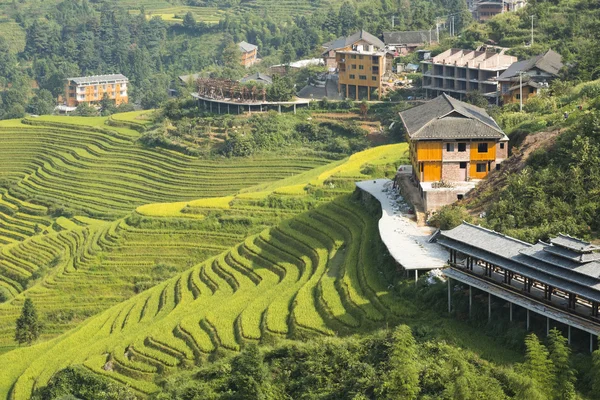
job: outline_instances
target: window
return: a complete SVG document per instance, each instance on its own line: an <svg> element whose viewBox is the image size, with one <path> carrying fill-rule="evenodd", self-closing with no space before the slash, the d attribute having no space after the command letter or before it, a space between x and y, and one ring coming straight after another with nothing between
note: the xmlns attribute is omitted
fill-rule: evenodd
<svg viewBox="0 0 600 400"><path fill-rule="evenodd" d="M476 168L476 172L481 173L487 172L487 167L486 163L477 163Z"/></svg>
<svg viewBox="0 0 600 400"><path fill-rule="evenodd" d="M500 143L500 149L504 149L505 145L505 143Z"/></svg>
<svg viewBox="0 0 600 400"><path fill-rule="evenodd" d="M516 99L519 100L521 99L519 98L521 98L519 93L516 94Z"/></svg>
<svg viewBox="0 0 600 400"><path fill-rule="evenodd" d="M379 57L377 56L372 56L372 61L373 63L377 63L378 65L379 61Z"/></svg>
<svg viewBox="0 0 600 400"><path fill-rule="evenodd" d="M478 143L478 152L481 153L487 153L488 151L488 143Z"/></svg>
<svg viewBox="0 0 600 400"><path fill-rule="evenodd" d="M359 70L364 70L364 65L359 65Z"/></svg>
<svg viewBox="0 0 600 400"><path fill-rule="evenodd" d="M377 66L373 66L372 69L373 73L379 73L379 67Z"/></svg>
<svg viewBox="0 0 600 400"><path fill-rule="evenodd" d="M377 81L377 76L372 76L372 81Z"/></svg>
<svg viewBox="0 0 600 400"><path fill-rule="evenodd" d="M366 75L359 75L359 80L365 80L367 79Z"/></svg>
<svg viewBox="0 0 600 400"><path fill-rule="evenodd" d="M351 66L351 70L352 69L356 70L357 68L356 64L352 64Z"/></svg>
<svg viewBox="0 0 600 400"><path fill-rule="evenodd" d="M457 197L458 200L462 200L464 197L464 195L462 194L458 194Z"/></svg>
<svg viewBox="0 0 600 400"><path fill-rule="evenodd" d="M454 144L452 143L447 143L446 146L446 151L449 152L454 152Z"/></svg>
<svg viewBox="0 0 600 400"><path fill-rule="evenodd" d="M501 169L501 165L500 164L496 164L495 168L497 169L495 170L500 170Z"/></svg>
<svg viewBox="0 0 600 400"><path fill-rule="evenodd" d="M360 54L358 58L361 60L363 59L363 56L361 55Z"/></svg>
<svg viewBox="0 0 600 400"><path fill-rule="evenodd" d="M458 152L466 152L466 143L458 143Z"/></svg>
<svg viewBox="0 0 600 400"><path fill-rule="evenodd" d="M466 169L467 167L467 162L460 162L460 169Z"/></svg>
<svg viewBox="0 0 600 400"><path fill-rule="evenodd" d="M354 74L350 74L349 77L349 79L355 79L355 75Z"/></svg>
<svg viewBox="0 0 600 400"><path fill-rule="evenodd" d="M352 54L350 58L352 59L356 59L356 55L354 54Z"/></svg>

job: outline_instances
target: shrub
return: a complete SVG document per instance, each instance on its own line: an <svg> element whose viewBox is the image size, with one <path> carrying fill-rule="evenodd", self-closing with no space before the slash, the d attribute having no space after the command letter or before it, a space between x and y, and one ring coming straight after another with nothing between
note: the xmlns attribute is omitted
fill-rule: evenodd
<svg viewBox="0 0 600 400"><path fill-rule="evenodd" d="M466 209L462 206L450 205L442 207L431 219L430 222L437 227L443 230L451 229L459 225L464 221L471 221L472 217L468 213Z"/></svg>

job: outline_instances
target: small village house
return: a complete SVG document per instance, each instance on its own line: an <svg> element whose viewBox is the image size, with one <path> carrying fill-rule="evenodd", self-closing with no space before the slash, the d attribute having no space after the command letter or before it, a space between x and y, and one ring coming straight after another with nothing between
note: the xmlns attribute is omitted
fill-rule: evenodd
<svg viewBox="0 0 600 400"><path fill-rule="evenodd" d="M521 94L523 94L523 102L538 94L541 89L547 88L550 82L556 78L563 67L562 59L561 55L550 49L543 54L533 57L527 60L514 63L505 71L501 74L498 80L500 84L502 99L504 104L519 102Z"/></svg>
<svg viewBox="0 0 600 400"><path fill-rule="evenodd" d="M322 55L325 65L331 70L336 70L338 67L338 60L336 56L338 52L355 50L358 46L362 46L363 49L368 49L370 45L375 49L384 49L385 45L379 38L363 30L360 30L349 36L345 37L341 37L331 42L329 42L323 45L324 49Z"/></svg>
<svg viewBox="0 0 600 400"><path fill-rule="evenodd" d="M269 85L273 83L272 77L268 75L257 72L253 74L246 76L239 81L242 83L257 83L265 85Z"/></svg>
<svg viewBox="0 0 600 400"><path fill-rule="evenodd" d="M113 75L101 75L84 77L68 78L65 85L65 102L67 107L76 107L80 104L85 103L89 104L100 102L105 95L117 105L128 102L128 78L121 74L115 74Z"/></svg>
<svg viewBox="0 0 600 400"><path fill-rule="evenodd" d="M457 100L446 94L442 95L426 103L401 112L400 116L406 132L406 139L409 145L413 177L419 188L426 212L434 211L461 198L491 171L498 168L500 164L508 155L508 137L484 109Z"/></svg>
<svg viewBox="0 0 600 400"><path fill-rule="evenodd" d="M243 41L238 43L238 47L241 53L241 65L247 68L255 64L258 60L258 46Z"/></svg>
<svg viewBox="0 0 600 400"><path fill-rule="evenodd" d="M421 47L439 42L438 31L434 30L423 30L421 31L407 31L387 32L383 32L383 40L387 49L393 52L395 56L404 56L413 52L419 47Z"/></svg>

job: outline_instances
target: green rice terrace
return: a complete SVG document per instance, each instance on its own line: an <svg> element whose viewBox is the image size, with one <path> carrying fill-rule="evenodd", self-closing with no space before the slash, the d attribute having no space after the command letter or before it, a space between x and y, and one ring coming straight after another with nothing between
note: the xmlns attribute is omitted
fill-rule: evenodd
<svg viewBox="0 0 600 400"><path fill-rule="evenodd" d="M201 159L162 149L147 149L136 141L141 134L130 128L142 123L134 113L117 115L115 120L98 117L48 117L0 122L0 293L4 301L0 307L0 365L9 367L0 369L0 397L27 399L58 371L70 365L81 365L93 372L129 386L143 397L158 390L155 380L161 373L212 359L215 354L238 351L249 343L344 334L383 327L415 312L409 304L398 302L388 287L389 264L385 262L377 232L377 211L370 211L350 195L355 180L371 177L360 172L392 172L406 155L405 144L375 147L341 160L299 151L297 155ZM17 348L14 339L15 321L26 297L34 301L44 327L41 339L31 347Z"/></svg>

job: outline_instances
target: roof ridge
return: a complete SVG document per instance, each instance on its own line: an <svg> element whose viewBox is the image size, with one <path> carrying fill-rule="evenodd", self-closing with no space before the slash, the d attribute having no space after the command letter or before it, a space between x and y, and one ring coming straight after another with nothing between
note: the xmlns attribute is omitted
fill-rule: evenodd
<svg viewBox="0 0 600 400"><path fill-rule="evenodd" d="M465 224L483 231L494 234L494 235L508 239L528 246L528 247L532 247L533 245L532 244L513 237L482 226L478 224L479 225L472 224L468 222L463 220L463 224Z"/></svg>

